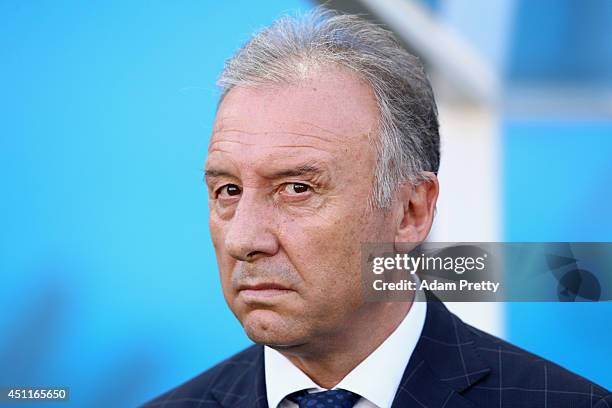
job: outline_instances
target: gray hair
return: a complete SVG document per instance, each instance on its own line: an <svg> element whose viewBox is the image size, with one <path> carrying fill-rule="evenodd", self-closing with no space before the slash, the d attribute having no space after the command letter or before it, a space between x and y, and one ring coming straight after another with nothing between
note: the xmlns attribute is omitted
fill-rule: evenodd
<svg viewBox="0 0 612 408"><path fill-rule="evenodd" d="M305 76L305 69L315 68L332 63L354 71L370 84L376 98L379 112L378 135L371 138L378 155L374 178L374 184L369 202L369 208L389 208L397 186L406 181L417 183L428 179L432 173L437 174L440 158L440 145L438 127L437 110L432 89L419 59L405 50L397 41L392 33L355 15L346 15L318 8L300 17L283 17L254 35L233 57L228 60L218 82L221 89L221 100L234 86L259 86L267 84L295 83Z"/></svg>

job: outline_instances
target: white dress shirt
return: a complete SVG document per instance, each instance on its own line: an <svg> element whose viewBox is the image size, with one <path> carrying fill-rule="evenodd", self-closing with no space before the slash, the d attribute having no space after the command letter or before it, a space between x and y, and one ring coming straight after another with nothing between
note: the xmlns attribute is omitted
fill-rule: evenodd
<svg viewBox="0 0 612 408"><path fill-rule="evenodd" d="M361 396L354 408L390 408L406 367L421 334L425 320L427 304L424 300L424 295L423 291L416 291L420 301L415 301L402 321L390 336L364 360L343 378L335 388L345 389ZM326 391L315 383L304 373L279 352L265 345L264 353L265 381L269 408L297 408L297 404L284 398L294 392L306 389L310 392Z"/></svg>

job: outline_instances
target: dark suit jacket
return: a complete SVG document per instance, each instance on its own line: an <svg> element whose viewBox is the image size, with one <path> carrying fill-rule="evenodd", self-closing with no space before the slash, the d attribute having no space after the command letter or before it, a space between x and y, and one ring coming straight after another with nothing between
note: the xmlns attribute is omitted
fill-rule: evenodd
<svg viewBox="0 0 612 408"><path fill-rule="evenodd" d="M392 407L462 408L475 407L494 407L517 408L535 407L556 408L612 408L612 395L605 389L553 363L523 350L466 324L453 314L436 298L428 294L429 300L425 324L420 338L404 373ZM143 407L191 408L236 407L267 408L263 352L262 345L254 345L224 361L180 386L147 403ZM376 373L372 380L384 381L384 373Z"/></svg>

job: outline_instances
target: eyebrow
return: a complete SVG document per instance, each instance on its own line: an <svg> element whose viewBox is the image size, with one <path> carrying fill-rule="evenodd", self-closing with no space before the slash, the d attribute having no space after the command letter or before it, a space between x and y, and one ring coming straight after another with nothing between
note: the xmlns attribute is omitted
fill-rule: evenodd
<svg viewBox="0 0 612 408"><path fill-rule="evenodd" d="M317 175L323 173L323 169L319 166L313 163L309 163L307 164L303 164L291 169L280 170L269 175L265 178L280 178L293 177L308 176Z"/></svg>
<svg viewBox="0 0 612 408"><path fill-rule="evenodd" d="M206 169L205 172L205 177L208 178L229 177L235 177L229 172L224 170L212 169Z"/></svg>
<svg viewBox="0 0 612 408"><path fill-rule="evenodd" d="M271 179L275 179L291 177L310 176L320 175L324 172L323 168L314 163L306 163L295 167L276 171L265 176L265 178ZM211 168L213 169L205 169L205 178L211 178L228 177L232 178L236 177L233 174L225 170Z"/></svg>

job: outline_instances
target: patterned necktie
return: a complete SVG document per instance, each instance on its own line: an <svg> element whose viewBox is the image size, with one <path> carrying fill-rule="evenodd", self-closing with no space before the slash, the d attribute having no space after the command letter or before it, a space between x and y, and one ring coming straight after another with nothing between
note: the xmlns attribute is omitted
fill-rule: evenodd
<svg viewBox="0 0 612 408"><path fill-rule="evenodd" d="M341 389L334 389L321 392L309 393L305 390L294 393L287 397L290 400L298 404L299 408L352 408L360 396L352 392Z"/></svg>

